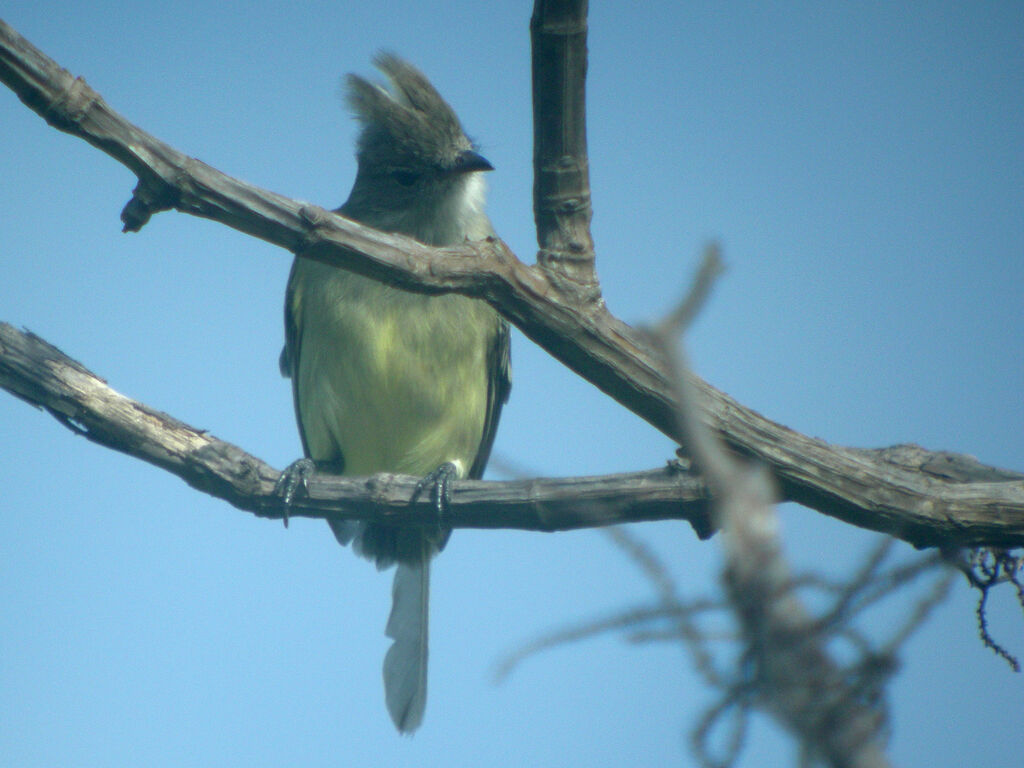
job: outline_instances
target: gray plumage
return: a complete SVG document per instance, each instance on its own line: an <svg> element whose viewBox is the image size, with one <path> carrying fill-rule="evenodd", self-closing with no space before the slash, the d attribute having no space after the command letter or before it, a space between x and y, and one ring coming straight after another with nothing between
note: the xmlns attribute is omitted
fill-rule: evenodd
<svg viewBox="0 0 1024 768"><path fill-rule="evenodd" d="M289 279L285 311L286 341L281 357L282 374L292 377L295 406L305 454L323 471L361 476L382 471L426 475L450 461L459 477L481 477L510 386L508 325L482 301L454 295L414 294L310 260L295 259ZM355 75L348 76L348 100L362 128L357 147L358 171L350 196L338 212L378 229L406 234L430 245L443 246L487 237L494 233L484 211L483 172L491 168L464 134L456 114L421 73L403 60L384 54L374 61L391 82L391 91ZM419 726L426 703L429 560L445 545L450 531L434 526L416 530L371 523L331 523L337 539L384 568L397 563L387 635L394 640L383 665L387 709L400 732L411 732Z"/></svg>

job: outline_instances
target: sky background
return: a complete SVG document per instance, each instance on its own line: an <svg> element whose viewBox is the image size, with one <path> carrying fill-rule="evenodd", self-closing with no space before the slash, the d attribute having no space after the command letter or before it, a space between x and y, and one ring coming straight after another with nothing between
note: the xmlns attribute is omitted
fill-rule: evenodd
<svg viewBox="0 0 1024 768"><path fill-rule="evenodd" d="M972 454L986 463L1024 471L1024 5L1017 3L648 3L594 3L590 14L588 127L599 273L610 310L629 323L653 321L681 295L707 239L720 238L729 268L689 339L693 364L706 380L775 421L836 443L867 448L907 442ZM528 659L503 685L491 682L496 662L533 637L652 600L654 590L602 533L456 532L433 571L430 691L425 723L412 739L397 736L385 712L380 675L391 578L340 548L320 521L296 520L288 530L200 494L166 472L78 439L48 416L0 392L0 761L5 765L340 766L694 765L686 735L714 696L701 686L684 651L672 644L631 645L611 634ZM354 125L337 95L343 73L373 74L369 59L382 47L401 53L430 76L491 162L489 209L497 230L523 260L533 262L528 3L95 2L12 1L0 16L136 124L182 151L265 189L331 207L343 203L354 175ZM300 454L288 382L277 374L289 253L210 222L164 212L139 234L121 235L118 216L136 181L127 170L89 145L51 129L4 88L0 94L0 319L39 333L123 392L283 467ZM958 580L950 598L905 648L894 685L891 757L897 766L1006 764L1024 752L1024 682L977 640L973 594ZM516 334L513 342L514 388L495 444L494 457L546 477L656 468L673 453L669 441ZM877 538L788 504L780 509L785 547L797 568L846 574ZM698 541L684 522L634 526L667 560L685 595L716 594L720 544ZM757 719L739 766L794 764L793 744L764 719ZM1024 619L1005 588L991 600L991 632L1024 655ZM912 596L880 609L870 630L882 637L912 605Z"/></svg>

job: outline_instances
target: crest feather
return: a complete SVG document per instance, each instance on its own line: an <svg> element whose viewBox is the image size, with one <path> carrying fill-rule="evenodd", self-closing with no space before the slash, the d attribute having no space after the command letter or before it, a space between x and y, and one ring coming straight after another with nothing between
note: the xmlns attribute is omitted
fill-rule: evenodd
<svg viewBox="0 0 1024 768"><path fill-rule="evenodd" d="M423 74L409 63L390 53L379 53L373 62L389 79L391 90L353 74L347 76L347 102L364 128L358 140L358 156L383 168L413 164L446 167L455 162L460 153L472 148L454 111Z"/></svg>

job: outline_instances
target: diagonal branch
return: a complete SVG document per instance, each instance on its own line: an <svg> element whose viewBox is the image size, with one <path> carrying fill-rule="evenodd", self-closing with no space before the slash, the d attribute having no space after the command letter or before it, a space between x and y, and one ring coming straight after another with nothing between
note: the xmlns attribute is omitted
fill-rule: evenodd
<svg viewBox="0 0 1024 768"><path fill-rule="evenodd" d="M436 250L404 237L377 232L332 213L240 182L164 144L118 115L83 80L75 78L0 21L0 78L30 107L58 129L80 137L129 167L140 181L122 215L127 231L138 230L153 212L171 209L215 220L299 254L397 284L406 289L427 292L454 291L486 300L551 355L669 436L680 439L675 421L676 399L664 361L644 336L611 315L595 292L596 283L583 278L585 264L567 274L563 258L556 269L543 257L535 268L521 263L499 239ZM783 497L862 527L885 531L920 545L949 543L1012 546L1024 543L1024 476L982 466L966 457L928 452L908 465L902 461L906 450L866 451L830 445L772 422L693 376L705 407L702 419L735 452L764 462L778 479ZM581 94L574 102L582 110L586 3L552 4L561 15L560 27L578 63L560 68L566 79L564 94ZM578 181L585 184L585 132L577 150ZM589 218L589 203L567 213ZM935 467L956 467L952 476L930 470ZM570 254L580 241L578 234L567 241ZM558 279L558 270L576 279Z"/></svg>

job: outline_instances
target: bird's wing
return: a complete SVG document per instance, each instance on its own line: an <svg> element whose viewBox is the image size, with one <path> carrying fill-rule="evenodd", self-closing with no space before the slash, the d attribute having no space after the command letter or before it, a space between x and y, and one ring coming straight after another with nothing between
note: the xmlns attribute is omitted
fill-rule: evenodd
<svg viewBox="0 0 1024 768"><path fill-rule="evenodd" d="M497 430L502 408L508 399L511 387L510 336L509 325L503 318L499 318L497 332L488 351L487 366L490 378L488 384L487 409L481 443L467 477L477 480L482 476L490 455Z"/></svg>
<svg viewBox="0 0 1024 768"><path fill-rule="evenodd" d="M293 262L287 286L285 298L285 342L280 355L279 364L282 376L292 379L293 400L298 428L305 456L310 456L300 410L300 389L298 379L299 372L297 362L302 338L302 283L297 277L298 257Z"/></svg>

